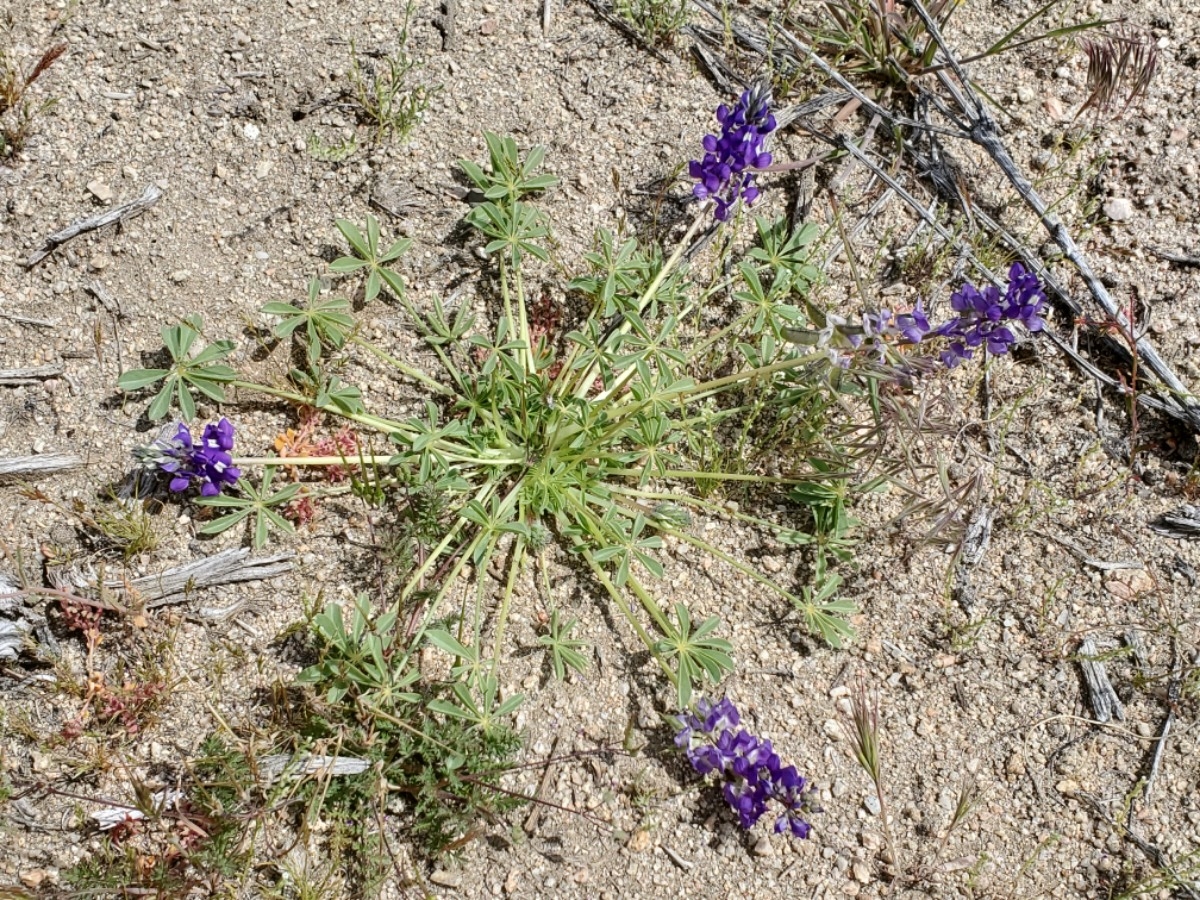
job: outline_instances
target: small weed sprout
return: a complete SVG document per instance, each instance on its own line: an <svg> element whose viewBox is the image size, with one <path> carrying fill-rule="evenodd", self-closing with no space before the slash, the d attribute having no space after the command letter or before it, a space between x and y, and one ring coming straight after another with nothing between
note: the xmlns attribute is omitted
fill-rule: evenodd
<svg viewBox="0 0 1200 900"><path fill-rule="evenodd" d="M886 786L887 777L883 761L883 741L879 718L879 699L877 695L870 695L861 683L851 695L849 712L843 716L843 727L847 734L857 762L871 781L879 807L878 815L884 832L885 848L884 860L892 876L901 871L898 850L890 819ZM979 785L974 775L968 775L960 786L950 819L930 858L912 866L906 872L908 878L917 883L931 876L937 869L951 834L962 825L977 804L981 796Z"/></svg>
<svg viewBox="0 0 1200 900"><path fill-rule="evenodd" d="M879 805L879 816L884 829L889 864L895 865L898 860L895 841L891 827L886 794L879 723L878 697L868 697L865 687L860 685L856 694L852 696L850 712L846 720L850 741L856 760L872 782Z"/></svg>
<svg viewBox="0 0 1200 900"><path fill-rule="evenodd" d="M821 25L807 29L817 49L845 75L874 78L888 85L905 85L910 78L932 63L936 52L936 44L928 39L923 23L899 0L829 0L824 4ZM933 0L926 5L930 16L944 27L957 5L957 0Z"/></svg>
<svg viewBox="0 0 1200 900"><path fill-rule="evenodd" d="M1091 108L1098 123L1100 115L1110 114L1120 106L1113 119L1120 118L1140 96L1145 96L1157 70L1158 54L1152 38L1130 32L1105 35L1101 39L1081 41L1082 47L1088 59L1087 82L1089 96L1076 114L1076 119Z"/></svg>
<svg viewBox="0 0 1200 900"><path fill-rule="evenodd" d="M407 51L408 37L408 24L412 9L411 5L406 9L405 20L399 36L397 49L390 54L364 58L351 41L352 65L350 75L353 97L361 121L374 129L374 139L377 144L388 138L405 139L420 119L438 89L414 82L413 75L417 65Z"/></svg>
<svg viewBox="0 0 1200 900"><path fill-rule="evenodd" d="M559 610L553 609L550 614L545 633L539 637L538 642L549 651L551 665L557 680L563 681L568 667L580 673L585 672L588 664L583 652L587 649L587 644L583 641L573 638L572 633L579 622L576 618L562 619Z"/></svg>
<svg viewBox="0 0 1200 900"><path fill-rule="evenodd" d="M32 86L68 49L67 43L59 43L46 50L28 72L24 71L7 51L0 50L0 158L7 158L23 149L31 134L35 122L38 117L47 113L56 105L57 100L51 99L35 104L27 95Z"/></svg>
<svg viewBox="0 0 1200 900"><path fill-rule="evenodd" d="M158 547L160 539L153 520L143 504L138 502L114 502L92 512L84 521L98 533L108 546L120 553L126 562L143 553L150 553Z"/></svg>
<svg viewBox="0 0 1200 900"><path fill-rule="evenodd" d="M688 0L618 0L617 11L636 33L652 46L672 47L680 30L688 23Z"/></svg>

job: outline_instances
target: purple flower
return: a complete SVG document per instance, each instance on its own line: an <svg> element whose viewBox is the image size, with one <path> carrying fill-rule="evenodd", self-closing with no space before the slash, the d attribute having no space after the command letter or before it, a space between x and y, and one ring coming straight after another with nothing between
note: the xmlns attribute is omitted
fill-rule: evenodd
<svg viewBox="0 0 1200 900"><path fill-rule="evenodd" d="M1026 271L1020 263L1014 263L1009 272L1009 284L1006 296L1006 314L1008 318L1018 321L1029 331L1034 332L1042 330L1045 324L1041 316L1048 301L1041 285L1035 274Z"/></svg>
<svg viewBox="0 0 1200 900"><path fill-rule="evenodd" d="M723 104L718 107L716 117L721 126L720 135L706 135L702 142L704 158L689 162L689 175L698 182L693 189L694 196L701 200L712 198L715 203L714 217L719 221L727 221L732 208L740 197L748 206L754 203L760 192L754 184L754 169L766 168L772 161L772 155L765 150L766 136L776 128L776 121L770 110L771 98L768 86L760 85L743 93L732 109Z"/></svg>
<svg viewBox="0 0 1200 900"><path fill-rule="evenodd" d="M716 704L711 704L705 699L700 700L697 705L697 709L704 717L703 730L710 733L715 731L722 732L730 729L740 724L740 715L733 703L728 698L724 698Z"/></svg>
<svg viewBox="0 0 1200 900"><path fill-rule="evenodd" d="M902 314L896 317L896 326L904 340L910 344L918 344L930 333L931 327L922 306L922 302L919 298L911 313Z"/></svg>
<svg viewBox="0 0 1200 900"><path fill-rule="evenodd" d="M1040 331L1045 326L1041 316L1047 301L1039 280L1019 263L1014 263L1009 272L1009 283L1005 294L1002 298L997 287L990 285L980 290L968 282L951 296L951 306L959 315L935 329L932 334L950 339L949 345L941 354L942 361L951 368L960 361L971 357L970 348L983 347L993 355L1006 354L1016 341L1016 336L1008 325L1013 322L1019 322L1030 331Z"/></svg>
<svg viewBox="0 0 1200 900"><path fill-rule="evenodd" d="M932 355L912 354L901 356L894 351L897 345L918 345L932 339L944 339L945 343L937 352L937 360L950 369L973 357L975 349L983 349L987 354L1004 355L1016 344L1015 322L1034 332L1044 329L1043 315L1048 301L1038 278L1015 262L1009 271L1009 282L1003 297L996 286L977 287L966 282L949 298L955 317L935 327L931 326L920 300L910 312L894 314L888 309L864 314L857 326L829 314L825 328L813 333L815 346L828 349L835 364L848 368L852 356L865 357L892 370L897 379L905 380L915 372L927 371L935 365Z"/></svg>
<svg viewBox="0 0 1200 900"><path fill-rule="evenodd" d="M731 701L726 698L713 705L702 699L697 705L698 715L686 712L675 719L679 729L675 743L682 748L694 769L701 775L718 774L722 780L722 794L728 804L737 814L742 828L750 829L768 812L771 804L782 808L774 827L776 833L788 833L799 838L807 838L810 827L804 816L814 810L811 797L816 789L791 766L785 766L769 741L758 738L744 729L733 730L740 724L740 715Z"/></svg>
<svg viewBox="0 0 1200 900"><path fill-rule="evenodd" d="M171 492L183 492L194 484L200 484L200 495L208 497L218 495L223 487L236 485L241 473L233 464L231 453L234 442L234 427L227 419L223 418L216 424L206 425L198 443L194 441L189 428L181 422L172 438L161 437L148 447L135 451L135 455L146 465L171 476L168 486Z"/></svg>

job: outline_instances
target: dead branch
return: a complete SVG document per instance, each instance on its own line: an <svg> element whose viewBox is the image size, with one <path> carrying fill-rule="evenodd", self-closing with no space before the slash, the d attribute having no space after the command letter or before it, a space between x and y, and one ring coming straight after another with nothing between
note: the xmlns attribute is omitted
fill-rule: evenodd
<svg viewBox="0 0 1200 900"><path fill-rule="evenodd" d="M73 454L57 453L48 453L35 456L0 458L0 482L55 474L83 466L83 459Z"/></svg>
<svg viewBox="0 0 1200 900"><path fill-rule="evenodd" d="M28 269L36 265L56 249L81 234L138 216L157 203L164 193L156 184L150 184L145 189L142 195L133 201L111 208L100 214L76 222L59 231L48 236L41 247L30 255L23 265Z"/></svg>
<svg viewBox="0 0 1200 900"><path fill-rule="evenodd" d="M45 366L0 370L0 386L15 386L33 384L41 380L58 377L64 373L64 367L60 364L54 364Z"/></svg>
<svg viewBox="0 0 1200 900"><path fill-rule="evenodd" d="M1123 721L1125 717L1123 706L1108 678L1105 665L1097 659L1099 652L1091 637L1082 640L1079 649L1079 659L1089 696L1089 703L1098 721L1106 723L1114 718Z"/></svg>

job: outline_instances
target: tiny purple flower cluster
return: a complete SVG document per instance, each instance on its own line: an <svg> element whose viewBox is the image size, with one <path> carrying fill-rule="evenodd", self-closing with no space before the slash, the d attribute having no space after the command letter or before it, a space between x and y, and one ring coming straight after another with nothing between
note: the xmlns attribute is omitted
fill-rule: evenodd
<svg viewBox="0 0 1200 900"><path fill-rule="evenodd" d="M1019 322L1030 332L1042 331L1045 323L1041 317L1047 303L1046 296L1037 277L1018 262L1010 267L1008 288L1002 299L996 286L988 285L981 290L968 283L951 296L951 306L959 314L956 318L934 329L931 334L949 339L949 344L940 354L941 361L950 369L963 360L972 358L973 350L981 346L989 353L996 355L1006 354L1017 339L1007 323Z"/></svg>
<svg viewBox="0 0 1200 900"><path fill-rule="evenodd" d="M1017 339L1009 325L1019 323L1032 332L1041 331L1045 325L1042 315L1048 302L1038 278L1016 262L1009 270L1009 284L1003 297L994 285L980 289L967 282L951 296L951 305L957 316L935 327L931 325L920 300L910 312L894 314L888 309L864 314L859 325L853 325L838 316L828 315L826 326L817 334L816 345L827 349L834 364L847 369L855 356L869 356L877 363L895 367L895 345L917 345L931 339L944 338L948 344L938 352L938 359L946 368L954 368L962 361L973 357L974 349L982 347L988 353L996 355L1007 353ZM913 354L904 358L901 368L904 373L933 369L938 361Z"/></svg>
<svg viewBox="0 0 1200 900"><path fill-rule="evenodd" d="M702 143L706 152L702 160L694 160L689 163L689 175L698 182L693 189L694 196L701 200L711 197L715 203L715 219L727 222L732 208L740 197L748 206L756 200L760 192L754 184L754 169L761 169L771 165L772 157L765 149L766 136L776 128L776 121L770 110L771 99L768 87L760 85L744 92L732 109L723 104L718 107L716 117L721 126L720 135L706 135Z"/></svg>
<svg viewBox="0 0 1200 900"><path fill-rule="evenodd" d="M156 441L150 452L157 451L153 460L161 471L170 475L169 490L176 492L186 491L193 483L199 483L201 495L207 497L218 495L223 487L235 485L241 474L240 470L232 465L231 451L234 443L234 427L227 419L223 418L218 423L206 425L199 442L195 443L186 424L179 423L174 438Z"/></svg>
<svg viewBox="0 0 1200 900"><path fill-rule="evenodd" d="M688 761L700 775L716 773L723 779L723 797L738 815L741 826L746 829L753 827L768 810L769 800L783 808L774 825L775 833L789 833L798 838L808 838L810 825L803 816L814 809L812 799L815 789L792 765L784 766L769 740L763 740L738 727L741 717L733 703L726 698L714 704L702 699L697 705L697 714L686 713L676 718L679 728L674 742L685 751Z"/></svg>

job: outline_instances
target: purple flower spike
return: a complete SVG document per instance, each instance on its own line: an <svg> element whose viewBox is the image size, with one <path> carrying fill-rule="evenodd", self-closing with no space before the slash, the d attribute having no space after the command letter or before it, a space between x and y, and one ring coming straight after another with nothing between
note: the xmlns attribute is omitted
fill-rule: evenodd
<svg viewBox="0 0 1200 900"><path fill-rule="evenodd" d="M697 182L692 191L698 200L712 199L715 205L714 216L719 221L727 221L739 198L751 206L761 193L754 184L754 170L763 169L771 165L773 156L765 149L766 136L776 128L776 120L770 111L771 99L769 89L763 84L743 93L735 106L731 108L723 104L717 108L716 117L721 127L720 135L706 135L702 141L705 157L689 162L689 176Z"/></svg>
<svg viewBox="0 0 1200 900"><path fill-rule="evenodd" d="M148 447L135 451L135 455L148 467L170 475L168 487L171 492L182 492L199 483L201 496L209 497L218 495L225 486L234 486L242 473L233 464L231 453L234 443L234 426L223 417L217 424L206 425L198 443L194 441L188 426L178 423L176 434L171 438L160 438Z"/></svg>
<svg viewBox="0 0 1200 900"><path fill-rule="evenodd" d="M1037 332L1044 328L1043 314L1048 300L1038 279L1019 263L1014 263L1009 272L1009 284L1003 297L995 286L987 286L981 290L968 282L951 296L951 306L959 316L927 332L927 336L949 338L949 344L938 354L946 368L954 368L960 361L972 358L972 349L981 347L992 355L1002 355L1008 352L1016 342L1016 335L1008 325L1017 321L1029 331ZM919 310L914 309L914 318Z"/></svg>
<svg viewBox="0 0 1200 900"><path fill-rule="evenodd" d="M812 800L815 788L790 765L785 767L769 741L758 738L744 729L733 730L740 724L740 714L732 702L727 697L714 705L703 699L697 703L697 715L685 713L675 719L679 729L675 743L684 749L690 764L701 776L716 773L721 779L722 795L745 829L753 827L769 810L771 803L782 809L774 825L775 833L787 833L801 839L809 837L810 826L804 817L815 809Z"/></svg>

